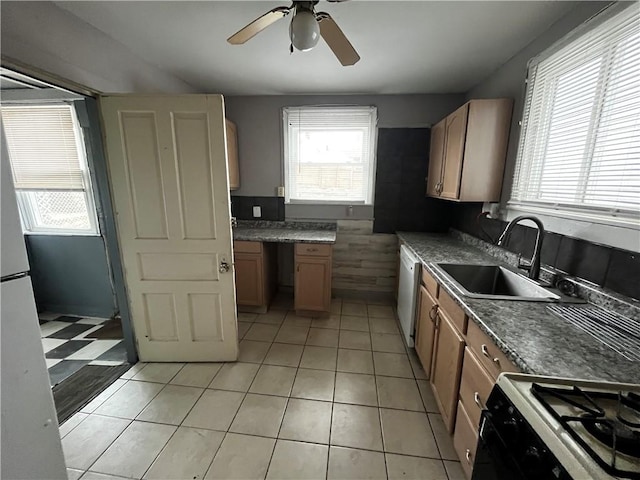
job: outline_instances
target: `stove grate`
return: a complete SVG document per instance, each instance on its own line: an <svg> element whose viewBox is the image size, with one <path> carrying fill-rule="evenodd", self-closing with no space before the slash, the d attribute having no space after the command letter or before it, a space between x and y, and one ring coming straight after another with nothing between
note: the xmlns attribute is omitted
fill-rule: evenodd
<svg viewBox="0 0 640 480"><path fill-rule="evenodd" d="M640 471L631 471L620 469L617 464L618 448L618 434L611 420L597 404L597 398L617 399L618 403L618 412L622 403L633 409L636 401L635 394L627 394L633 396L623 396L621 391L617 394L600 392L587 392L575 386L571 389L555 388L548 387L533 383L531 389L534 396L546 409L565 429L574 440L609 474L630 479L640 480ZM612 432L612 442L609 446L611 453L611 459L610 463L598 454L571 426L572 422L580 423L585 426L589 424L603 424ZM545 400L545 395L557 398L583 411L584 416L573 416L561 415ZM634 449L633 453L637 458L640 454L640 449ZM632 440L636 435L631 430Z"/></svg>
<svg viewBox="0 0 640 480"><path fill-rule="evenodd" d="M553 313L589 334L605 345L631 361L640 362L640 323L618 314L593 306L559 305L554 304L547 307Z"/></svg>

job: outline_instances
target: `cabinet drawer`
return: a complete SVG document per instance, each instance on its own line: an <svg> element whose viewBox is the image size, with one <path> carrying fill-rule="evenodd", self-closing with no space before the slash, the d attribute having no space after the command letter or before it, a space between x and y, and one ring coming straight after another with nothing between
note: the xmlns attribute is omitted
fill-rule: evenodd
<svg viewBox="0 0 640 480"><path fill-rule="evenodd" d="M488 335L481 331L479 327L473 321L469 323L467 334L467 344L477 358L494 380L503 372L519 372L519 370L495 344Z"/></svg>
<svg viewBox="0 0 640 480"><path fill-rule="evenodd" d="M234 251L240 253L262 253L262 242L248 241L234 241Z"/></svg>
<svg viewBox="0 0 640 480"><path fill-rule="evenodd" d="M471 478L477 448L478 438L477 431L472 424L466 411L462 403L459 402L457 411L455 428L453 441L455 449L460 459L462 467L467 477Z"/></svg>
<svg viewBox="0 0 640 480"><path fill-rule="evenodd" d="M314 256L321 256L325 257L331 255L331 248L332 248L330 244L324 244L302 243L295 243L295 255Z"/></svg>
<svg viewBox="0 0 640 480"><path fill-rule="evenodd" d="M493 379L481 365L479 361L468 347L466 347L464 357L460 391L460 400L464 406L474 428L478 430L482 409L486 406L486 401L495 383Z"/></svg>
<svg viewBox="0 0 640 480"><path fill-rule="evenodd" d="M439 283L434 279L431 275L423 265L422 270L422 282L426 289L431 294L433 298L438 298Z"/></svg>
<svg viewBox="0 0 640 480"><path fill-rule="evenodd" d="M441 289L438 297L438 301L441 310L444 310L458 330L463 334L467 334L467 328L468 318L462 309L453 299L448 293Z"/></svg>

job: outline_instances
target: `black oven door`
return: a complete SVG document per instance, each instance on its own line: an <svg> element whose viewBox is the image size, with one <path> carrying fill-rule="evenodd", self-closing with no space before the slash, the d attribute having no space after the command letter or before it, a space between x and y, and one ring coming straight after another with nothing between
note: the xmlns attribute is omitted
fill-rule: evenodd
<svg viewBox="0 0 640 480"><path fill-rule="evenodd" d="M521 471L511 453L511 449L507 445L496 428L492 418L492 414L485 410L482 415L480 424L479 439L473 471L472 480L525 480L526 478Z"/></svg>
<svg viewBox="0 0 640 480"><path fill-rule="evenodd" d="M498 408L483 411L480 424L479 438L474 465L472 480L571 480L571 477L552 453L548 451L539 437L512 408L500 409L500 402L493 402Z"/></svg>

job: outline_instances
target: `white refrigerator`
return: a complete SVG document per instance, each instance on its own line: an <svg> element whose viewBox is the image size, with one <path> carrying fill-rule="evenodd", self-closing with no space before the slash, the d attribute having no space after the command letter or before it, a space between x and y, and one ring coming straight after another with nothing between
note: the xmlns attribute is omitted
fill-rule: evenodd
<svg viewBox="0 0 640 480"><path fill-rule="evenodd" d="M4 135L1 131L0 178L1 182L0 239L0 323L1 419L0 479L67 479L56 413L42 345L25 244L20 222Z"/></svg>

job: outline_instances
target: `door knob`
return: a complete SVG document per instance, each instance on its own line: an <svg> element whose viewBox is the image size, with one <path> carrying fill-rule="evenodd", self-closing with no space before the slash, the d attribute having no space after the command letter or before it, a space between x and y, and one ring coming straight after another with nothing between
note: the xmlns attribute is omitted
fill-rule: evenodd
<svg viewBox="0 0 640 480"><path fill-rule="evenodd" d="M230 265L226 262L221 260L219 268L220 273L224 273L229 272L230 268Z"/></svg>

